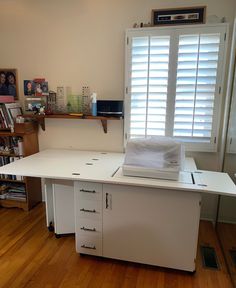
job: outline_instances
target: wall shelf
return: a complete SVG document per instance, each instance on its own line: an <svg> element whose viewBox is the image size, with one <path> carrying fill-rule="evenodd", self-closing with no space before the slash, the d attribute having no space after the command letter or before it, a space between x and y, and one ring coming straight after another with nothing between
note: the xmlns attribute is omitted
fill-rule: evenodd
<svg viewBox="0 0 236 288"><path fill-rule="evenodd" d="M104 133L107 133L107 121L110 120L119 120L123 118L110 117L98 116L85 115L81 116L79 115L61 114L52 114L50 115L24 115L25 118L32 118L36 120L41 127L44 132L45 130L45 118L50 119L69 119L88 120L97 120L101 121Z"/></svg>

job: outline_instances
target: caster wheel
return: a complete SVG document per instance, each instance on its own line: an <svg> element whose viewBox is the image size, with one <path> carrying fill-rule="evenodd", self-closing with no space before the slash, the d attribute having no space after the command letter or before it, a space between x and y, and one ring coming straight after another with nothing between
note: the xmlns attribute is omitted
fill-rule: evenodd
<svg viewBox="0 0 236 288"><path fill-rule="evenodd" d="M53 232L54 231L54 227L51 221L48 227L48 231L51 232Z"/></svg>

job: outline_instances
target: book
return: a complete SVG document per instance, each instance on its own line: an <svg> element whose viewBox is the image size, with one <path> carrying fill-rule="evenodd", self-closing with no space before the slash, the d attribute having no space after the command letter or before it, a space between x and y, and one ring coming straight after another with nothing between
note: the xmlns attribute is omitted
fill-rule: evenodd
<svg viewBox="0 0 236 288"><path fill-rule="evenodd" d="M6 128L3 115L2 114L0 110L0 128L4 128L2 129Z"/></svg>
<svg viewBox="0 0 236 288"><path fill-rule="evenodd" d="M1 103L0 106L0 112L2 116L5 126L5 128L9 128L9 126L11 123L9 118L8 113L6 109L5 104Z"/></svg>

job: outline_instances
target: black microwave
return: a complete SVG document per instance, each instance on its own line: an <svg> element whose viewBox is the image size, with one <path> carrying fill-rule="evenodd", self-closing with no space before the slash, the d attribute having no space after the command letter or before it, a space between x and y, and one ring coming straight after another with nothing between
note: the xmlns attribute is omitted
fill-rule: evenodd
<svg viewBox="0 0 236 288"><path fill-rule="evenodd" d="M113 117L123 117L123 101L121 100L97 100L97 114L98 116Z"/></svg>

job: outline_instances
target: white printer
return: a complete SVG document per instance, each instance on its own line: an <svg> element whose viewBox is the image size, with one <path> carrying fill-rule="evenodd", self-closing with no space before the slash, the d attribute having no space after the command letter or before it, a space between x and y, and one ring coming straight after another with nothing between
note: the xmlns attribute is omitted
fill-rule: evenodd
<svg viewBox="0 0 236 288"><path fill-rule="evenodd" d="M183 144L175 139L167 137L159 137L155 136L153 137L132 139L127 143L124 163L122 167L123 175L129 176L133 176L153 178L157 178L173 180L179 180L179 172L181 171L184 164L185 153Z"/></svg>

